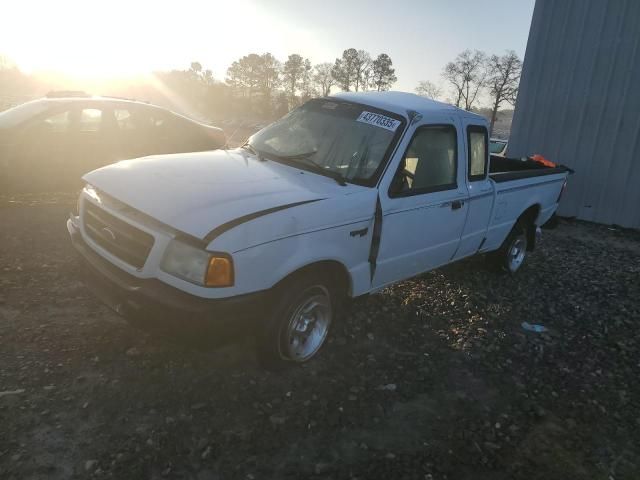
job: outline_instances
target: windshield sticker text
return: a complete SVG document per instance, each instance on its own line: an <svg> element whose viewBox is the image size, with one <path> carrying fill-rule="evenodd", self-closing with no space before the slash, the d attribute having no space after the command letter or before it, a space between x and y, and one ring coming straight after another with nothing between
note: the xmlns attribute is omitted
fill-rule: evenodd
<svg viewBox="0 0 640 480"><path fill-rule="evenodd" d="M364 110L357 119L358 122L366 123L372 125L392 131L396 131L396 130L401 123L400 121L383 115L370 112Z"/></svg>

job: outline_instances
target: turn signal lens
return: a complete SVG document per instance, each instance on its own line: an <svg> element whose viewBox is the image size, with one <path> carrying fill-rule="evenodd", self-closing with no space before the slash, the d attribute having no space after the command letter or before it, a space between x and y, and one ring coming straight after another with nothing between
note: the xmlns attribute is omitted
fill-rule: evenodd
<svg viewBox="0 0 640 480"><path fill-rule="evenodd" d="M232 259L225 257L214 257L210 257L204 284L208 287L225 287L232 286L234 282L233 268Z"/></svg>

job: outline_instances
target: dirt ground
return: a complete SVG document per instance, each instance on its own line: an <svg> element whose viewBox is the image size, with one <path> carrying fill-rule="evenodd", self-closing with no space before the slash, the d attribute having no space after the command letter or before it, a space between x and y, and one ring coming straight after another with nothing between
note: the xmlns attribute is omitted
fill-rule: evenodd
<svg viewBox="0 0 640 480"><path fill-rule="evenodd" d="M469 259L357 301L338 325L320 358L304 366L273 374L258 367L250 341L221 348L200 349L150 336L133 328L93 298L78 279L78 266L63 223L75 200L71 195L0 200L0 479L114 478L119 479L344 479L640 479L640 234L564 220L556 230L546 231L539 246L516 277L505 276L488 269L483 258ZM546 325L548 333L529 333L520 326L523 321Z"/></svg>

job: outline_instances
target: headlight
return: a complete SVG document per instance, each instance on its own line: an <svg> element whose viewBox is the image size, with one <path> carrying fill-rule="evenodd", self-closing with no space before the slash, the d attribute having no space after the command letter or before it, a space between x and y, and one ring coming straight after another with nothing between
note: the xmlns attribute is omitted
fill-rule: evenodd
<svg viewBox="0 0 640 480"><path fill-rule="evenodd" d="M82 191L98 203L102 203L102 201L98 192L92 185L88 184L86 184Z"/></svg>
<svg viewBox="0 0 640 480"><path fill-rule="evenodd" d="M232 286L234 281L232 257L223 254L211 253L178 240L173 240L168 246L161 264L161 270L195 284L208 287L225 287Z"/></svg>

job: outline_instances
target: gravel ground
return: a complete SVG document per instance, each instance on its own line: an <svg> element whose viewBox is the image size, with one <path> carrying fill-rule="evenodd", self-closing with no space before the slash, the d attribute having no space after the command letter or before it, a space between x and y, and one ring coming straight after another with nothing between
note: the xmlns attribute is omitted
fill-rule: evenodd
<svg viewBox="0 0 640 480"><path fill-rule="evenodd" d="M321 356L307 365L276 374L259 369L249 342L208 350L155 338L132 328L93 298L77 279L78 267L63 226L73 195L0 200L0 478L109 478L262 479L266 478L457 479L636 479L640 477L640 337L640 234L583 223L562 221L556 230L546 232L538 249L514 278L488 270L483 258L474 258L424 275L358 301L338 325ZM548 334L523 331L521 322L545 324Z"/></svg>

